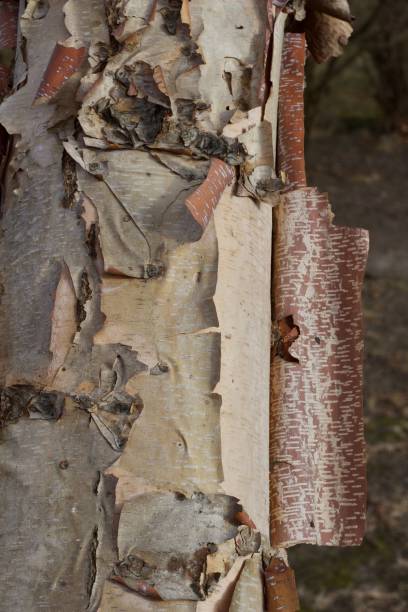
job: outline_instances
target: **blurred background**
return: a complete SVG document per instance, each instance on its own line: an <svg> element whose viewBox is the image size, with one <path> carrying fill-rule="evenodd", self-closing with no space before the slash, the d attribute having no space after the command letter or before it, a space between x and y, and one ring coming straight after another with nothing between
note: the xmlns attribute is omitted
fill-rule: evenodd
<svg viewBox="0 0 408 612"><path fill-rule="evenodd" d="M328 549L304 545L291 549L290 561L295 570L303 612L372 612L377 611L408 612L408 224L408 0L351 0L355 31L343 56L319 67L310 59L307 65L306 113L307 140L306 157L309 184L329 193L336 223L369 228L371 245L364 292L365 332L365 410L369 489L367 534L361 548Z"/></svg>

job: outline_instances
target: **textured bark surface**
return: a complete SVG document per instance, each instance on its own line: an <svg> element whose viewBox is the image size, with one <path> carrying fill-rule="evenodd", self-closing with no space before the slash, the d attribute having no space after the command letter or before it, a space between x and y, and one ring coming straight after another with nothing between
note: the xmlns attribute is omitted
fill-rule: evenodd
<svg viewBox="0 0 408 612"><path fill-rule="evenodd" d="M282 60L282 71L279 90L279 148L278 159L280 171L285 173L286 182L292 189L306 186L306 180L304 150L304 98L305 76L304 72L306 48L304 35L296 33L286 33L283 47Z"/></svg>
<svg viewBox="0 0 408 612"><path fill-rule="evenodd" d="M279 164L287 179L286 193L275 210L273 287L274 319L280 337L275 347L271 373L271 537L274 545L291 546L301 542L336 545L356 545L361 543L365 526L366 495L365 455L362 408L362 377L363 343L361 294L368 249L368 233L364 230L339 227L332 224L332 215L327 196L312 188L306 188L304 161L303 95L304 79L304 34L286 33L283 49L283 65L279 101Z"/></svg>
<svg viewBox="0 0 408 612"><path fill-rule="evenodd" d="M8 489L1 515L7 550L0 563L4 577L0 599L4 610L131 610L260 611L265 608L264 569L274 563L289 577L285 552L269 544L269 403L271 308L272 208L276 205L275 318L292 317L299 363L274 359L272 415L272 539L279 546L302 541L354 543L360 536L362 516L361 421L359 410L360 360L359 284L365 249L364 233L333 229L325 201L312 189L289 190L303 185L302 110L304 35L285 35L286 24L296 18L307 28L303 7L276 8L273 2L188 0L31 0L19 3L21 39L14 70L14 89L0 106L0 119L11 138L3 183L1 260L3 265L0 340L5 349L0 358L2 463ZM294 579L278 594L287 610L298 608ZM317 360L309 344L318 334L320 351ZM280 168L275 164L279 123ZM339 17L315 6L336 23ZM323 24L323 37L336 36ZM353 468L350 453L358 454ZM324 377L334 385L320 385Z"/></svg>
<svg viewBox="0 0 408 612"><path fill-rule="evenodd" d="M21 85L1 104L0 119L13 139L4 185L2 254L3 278L1 342L8 350L2 354L2 468L7 476L7 496L3 497L2 529L7 531L2 609L121 610L157 609L216 610L228 600L236 611L263 607L261 546L269 555L268 436L272 210L257 191L273 174L271 127L256 109L264 73L267 8L255 2L236 2L233 19L228 6L214 7L213 2L84 2L53 0L46 4L31 0L20 17L26 52L14 69ZM263 150L252 157L244 145L246 121L255 151L259 134ZM232 187L240 173L242 185L253 175L250 191L234 197ZM18 570L25 565L23 588ZM227 123L234 134L221 134Z"/></svg>
<svg viewBox="0 0 408 612"><path fill-rule="evenodd" d="M281 610L288 612L294 612L299 610L299 602L296 589L295 576L293 570L280 560L274 557L265 571L266 595L266 606L267 612L277 612Z"/></svg>
<svg viewBox="0 0 408 612"><path fill-rule="evenodd" d="M276 321L291 315L301 334L292 344L290 354L300 362L288 361L276 354L272 369L271 456L271 491L272 539L275 544L286 546L302 542L321 544L355 545L360 543L364 532L366 494L364 444L362 410L362 337L361 290L368 248L368 236L365 230L333 226L327 198L312 187L287 193L281 206L277 207L274 246L274 308Z"/></svg>

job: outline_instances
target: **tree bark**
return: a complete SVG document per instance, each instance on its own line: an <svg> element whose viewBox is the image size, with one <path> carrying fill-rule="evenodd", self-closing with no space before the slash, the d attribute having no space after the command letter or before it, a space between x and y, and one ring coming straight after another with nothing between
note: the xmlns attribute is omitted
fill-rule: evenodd
<svg viewBox="0 0 408 612"><path fill-rule="evenodd" d="M291 121L278 120L279 86L288 12L283 2L188 0L31 0L20 3L20 35L12 92L0 106L0 119L10 138L4 153L2 215L1 378L2 468L5 483L2 516L3 547L1 605L3 610L121 611L140 610L230 611L299 609L294 583L282 545L295 543L273 527L274 548L270 546L269 475L269 401L271 313L272 210L277 204L277 227L304 184L303 133L296 146L302 147L293 173L293 149L285 149L284 133L292 143ZM279 473L271 488L275 516L282 517L282 500L275 493L288 483ZM3 0L1 8L12 6L15 17L17 3ZM302 124L302 104L293 112ZM304 63L304 35L299 33L302 56ZM331 40L329 55L339 47ZM320 51L326 37L317 40Z"/></svg>
<svg viewBox="0 0 408 612"><path fill-rule="evenodd" d="M4 183L2 260L3 264L3 393L3 463L7 481L3 521L7 527L5 573L2 609L124 610L170 607L142 596L178 601L174 609L203 609L200 599L219 601L225 588L216 585L233 565L236 574L252 553L251 571L259 574L258 600L262 600L260 537L268 540L269 520L268 475L268 402L270 303L271 205L231 194L238 166L244 159L244 148L237 137L222 137L222 131L232 117L241 121L246 110L259 105L267 21L266 8L254 2L238 2L233 11L225 4L215 11L212 2L91 2L56 0L47 4L30 1L20 19L25 45L25 65L15 67L21 84L2 104L1 121L13 139ZM232 544L239 536L243 541L240 555ZM243 595L233 604L238 611L244 604Z"/></svg>

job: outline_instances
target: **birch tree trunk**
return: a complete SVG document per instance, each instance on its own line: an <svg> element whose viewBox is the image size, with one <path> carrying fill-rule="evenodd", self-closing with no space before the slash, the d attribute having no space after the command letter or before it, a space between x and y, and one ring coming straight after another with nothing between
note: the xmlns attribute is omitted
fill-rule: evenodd
<svg viewBox="0 0 408 612"><path fill-rule="evenodd" d="M269 497L269 403L271 306L272 208L278 203L277 225L291 206L283 204L281 189L295 202L304 174L302 150L293 172L290 125L282 120L277 146L279 81L287 15L297 18L293 8L281 11L284 2L185 0L31 0L27 3L2 0L1 9L7 16L5 49L18 45L11 84L11 67L6 67L3 90L12 85L0 108L0 120L9 136L3 134L1 355L2 531L3 540L1 610L121 611L146 610L233 611L298 609L293 577L282 546L315 539L291 523L292 510L281 501L282 486L292 486L298 475L272 474L273 532L270 546ZM322 508L315 530L339 527L335 519ZM282 441L279 414L272 428L273 440ZM277 382L272 409L285 402ZM302 50L300 72L303 79L304 34L295 34ZM280 308L278 319L302 314ZM277 363L273 376L282 375L283 361ZM310 498L313 485L300 478Z"/></svg>

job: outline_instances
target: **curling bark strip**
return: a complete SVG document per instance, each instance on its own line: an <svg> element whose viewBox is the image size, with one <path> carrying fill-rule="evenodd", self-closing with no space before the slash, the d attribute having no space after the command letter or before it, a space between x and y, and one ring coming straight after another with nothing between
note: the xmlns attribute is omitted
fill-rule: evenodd
<svg viewBox="0 0 408 612"><path fill-rule="evenodd" d="M363 343L361 293L368 248L368 233L364 230L333 226L327 196L312 188L303 188L285 194L282 202L276 209L274 251L274 296L276 321L291 315L301 334L291 345L291 352L300 363L289 362L276 355L272 362L271 405L271 501L272 541L274 545L289 546L302 542L318 544L347 546L360 544L364 533L366 496L365 454L362 409L362 377Z"/></svg>
<svg viewBox="0 0 408 612"><path fill-rule="evenodd" d="M267 606L266 607L267 612L296 612L300 609L296 586L294 571L281 560L277 558L273 558L265 571L266 599Z"/></svg>
<svg viewBox="0 0 408 612"><path fill-rule="evenodd" d="M227 186L231 184L235 177L235 173L232 167L218 159L212 158L207 178L186 200L186 205L197 222L204 228L208 225L214 210L222 194Z"/></svg>
<svg viewBox="0 0 408 612"><path fill-rule="evenodd" d="M51 101L67 81L71 77L79 70L87 54L87 49L84 47L77 48L57 43L51 57L34 100L36 104L45 103Z"/></svg>
<svg viewBox="0 0 408 612"><path fill-rule="evenodd" d="M287 182L290 189L305 187L306 183L304 148L304 98L305 76L304 71L306 47L304 34L298 33L286 33L284 39L281 76L279 92L278 159L278 166L280 171L285 173Z"/></svg>

